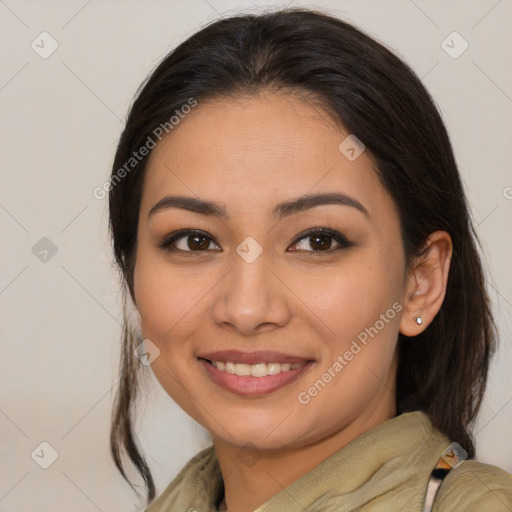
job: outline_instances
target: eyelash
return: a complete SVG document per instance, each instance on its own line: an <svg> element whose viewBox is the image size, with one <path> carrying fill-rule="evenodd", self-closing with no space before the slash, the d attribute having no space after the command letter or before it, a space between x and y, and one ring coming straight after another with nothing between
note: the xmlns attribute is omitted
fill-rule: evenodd
<svg viewBox="0 0 512 512"><path fill-rule="evenodd" d="M307 256L317 257L326 254L331 254L336 251L348 248L355 244L350 241L342 234L334 230L326 228L312 228L298 235L298 236L291 245L295 245L304 239L311 238L315 235L319 235L334 239L339 245L339 247L323 251L315 250L298 250L294 252L312 253ZM219 245L216 241L205 232L197 230L183 229L168 235L157 245L162 249L172 253L179 253L185 256L191 256L195 254L208 252L208 250L198 250L194 251L190 250L184 251L171 245L181 238L196 235L208 238L215 243ZM215 252L221 252L216 250Z"/></svg>

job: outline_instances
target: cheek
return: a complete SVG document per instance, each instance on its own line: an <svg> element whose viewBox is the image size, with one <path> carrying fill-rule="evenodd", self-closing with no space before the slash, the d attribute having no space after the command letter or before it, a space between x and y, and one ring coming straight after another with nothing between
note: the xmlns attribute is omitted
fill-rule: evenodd
<svg viewBox="0 0 512 512"><path fill-rule="evenodd" d="M319 272L297 276L298 294L307 306L322 322L328 329L332 337L341 340L348 340L355 336L361 331L372 325L401 298L401 277L399 265L389 266L383 258L371 258L357 257L355 261L342 267L334 267L328 272ZM393 309L390 316L396 316Z"/></svg>
<svg viewBox="0 0 512 512"><path fill-rule="evenodd" d="M148 257L143 252L138 260L134 277L135 295L139 311L143 320L142 326L144 336L150 339L154 338L156 344L162 344L167 337L181 337L186 336L187 326L197 325L198 317L204 318L203 303L202 298L213 285L211 276L206 273L203 279L197 279L197 275L187 272L171 269L164 259Z"/></svg>

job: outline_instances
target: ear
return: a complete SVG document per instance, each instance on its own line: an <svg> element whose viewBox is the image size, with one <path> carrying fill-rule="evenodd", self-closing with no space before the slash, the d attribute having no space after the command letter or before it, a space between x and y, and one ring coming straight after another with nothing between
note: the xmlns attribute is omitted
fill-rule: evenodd
<svg viewBox="0 0 512 512"><path fill-rule="evenodd" d="M436 315L440 309L445 296L451 258L453 250L451 236L445 231L435 231L428 236L426 246L421 256L417 256L414 260L406 278L404 301L404 311L401 319L399 331L406 336L416 336L426 328ZM421 325L416 322L416 317L421 317Z"/></svg>

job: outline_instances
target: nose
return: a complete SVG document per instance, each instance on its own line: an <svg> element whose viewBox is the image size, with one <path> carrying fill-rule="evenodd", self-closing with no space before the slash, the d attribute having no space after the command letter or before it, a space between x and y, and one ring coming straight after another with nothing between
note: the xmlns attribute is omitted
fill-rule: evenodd
<svg viewBox="0 0 512 512"><path fill-rule="evenodd" d="M223 328L235 331L241 335L250 336L266 330L285 326L290 320L291 313L288 301L290 292L262 253L256 260L250 263L235 254L233 266L219 288L213 307L213 314L215 322Z"/></svg>

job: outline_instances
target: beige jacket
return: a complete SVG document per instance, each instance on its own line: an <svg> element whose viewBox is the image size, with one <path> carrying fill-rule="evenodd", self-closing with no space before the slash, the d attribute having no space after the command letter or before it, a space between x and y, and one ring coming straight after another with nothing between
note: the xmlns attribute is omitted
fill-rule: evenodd
<svg viewBox="0 0 512 512"><path fill-rule="evenodd" d="M433 428L428 416L424 412L416 411L402 414L386 421L366 432L331 456L259 507L253 512L347 512L351 511L372 512L422 512L427 486L431 472L451 440ZM466 461L450 470L437 492L432 512L512 512L512 474L497 467L472 460ZM223 495L222 479L213 444L192 458L158 498L149 505L145 512L216 512Z"/></svg>

